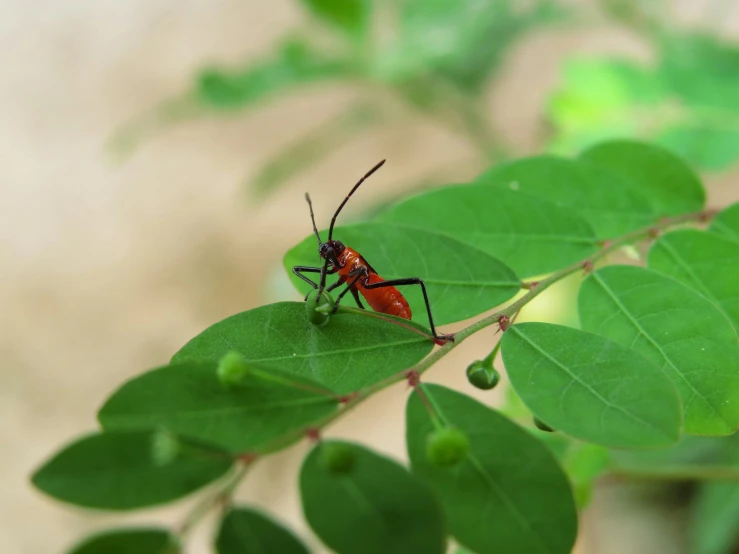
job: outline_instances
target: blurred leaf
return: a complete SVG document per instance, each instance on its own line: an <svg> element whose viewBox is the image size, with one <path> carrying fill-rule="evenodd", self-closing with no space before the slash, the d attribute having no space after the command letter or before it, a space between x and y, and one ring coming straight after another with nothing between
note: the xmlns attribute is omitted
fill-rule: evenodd
<svg viewBox="0 0 739 554"><path fill-rule="evenodd" d="M596 479L608 470L610 462L610 450L598 445L585 443L577 443L568 450L562 461L565 470L572 484L578 508L583 509L590 503Z"/></svg>
<svg viewBox="0 0 739 554"><path fill-rule="evenodd" d="M327 153L346 144L357 134L382 121L380 113L375 107L362 103L357 103L325 122L319 127L312 130L289 145L260 168L259 173L249 182L249 187L259 196L264 196L284 186L287 181L299 175L324 159Z"/></svg>
<svg viewBox="0 0 739 554"><path fill-rule="evenodd" d="M176 539L166 529L147 528L126 528L105 531L87 538L72 548L67 554L177 554L179 550Z"/></svg>
<svg viewBox="0 0 739 554"><path fill-rule="evenodd" d="M331 392L307 379L270 368L250 367L241 386L227 387L218 379L216 361L185 361L155 369L130 380L109 397L99 412L98 419L106 430L142 429L163 427L175 433L218 446L236 454L248 452L261 452L269 448L270 443L287 433L305 428L336 410L339 404L338 399Z"/></svg>
<svg viewBox="0 0 739 554"><path fill-rule="evenodd" d="M680 401L674 386L659 368L640 355L600 336L559 325L535 322L512 325L502 336L502 352L505 366L513 387L533 413L550 426L578 438L602 445L628 448L665 446L678 441L682 420Z"/></svg>
<svg viewBox="0 0 739 554"><path fill-rule="evenodd" d="M581 158L592 163L609 169L631 180L636 188L651 202L654 211L661 216L677 215L701 210L705 203L705 191L699 178L682 160L660 147L635 141L615 140L595 145L581 154Z"/></svg>
<svg viewBox="0 0 739 554"><path fill-rule="evenodd" d="M479 249L505 262L521 277L530 277L556 270L586 257L597 249L594 233L585 220L572 210L558 207L550 202L523 193L485 184L473 184L442 187L412 197L392 207L379 217L379 221L411 226L445 234Z"/></svg>
<svg viewBox="0 0 739 554"><path fill-rule="evenodd" d="M195 89L195 96L203 105L218 109L229 109L244 108L264 99L306 83L336 78L346 78L354 75L356 70L352 60L328 57L324 54L317 51L300 39L292 39L283 44L272 58L252 64L243 69L232 71L217 69L207 69L199 75Z"/></svg>
<svg viewBox="0 0 739 554"><path fill-rule="evenodd" d="M720 42L716 36L693 34L671 34L662 38L661 47L660 75L670 89L686 106L686 114L672 125L668 125L658 137L661 143L684 155L691 163L712 170L724 169L739 159L739 49L734 45Z"/></svg>
<svg viewBox="0 0 739 554"><path fill-rule="evenodd" d="M520 281L510 268L495 258L473 247L446 236L421 229L371 222L336 228L333 235L348 246L357 250L379 273L385 280L407 277L421 277L426 285L435 325L451 323L472 317L503 303L513 297L521 288ZM290 272L294 265L318 265L319 261L315 236L311 235L287 252L282 263L297 288L303 292L310 290L306 284ZM407 299L414 313L413 320L428 326L428 318L420 286L400 286L400 291ZM324 229L323 236L328 236Z"/></svg>
<svg viewBox="0 0 739 554"><path fill-rule="evenodd" d="M708 437L684 435L677 444L670 447L650 450L611 450L611 464L614 469L629 472L638 472L646 470L651 472L670 471L681 468L688 472L693 468L717 466L724 463L728 438L724 437ZM739 476L739 464L736 471Z"/></svg>
<svg viewBox="0 0 739 554"><path fill-rule="evenodd" d="M581 324L584 330L598 333L640 353L657 364L674 381L684 402L684 433L706 435L727 435L733 433L739 424L739 373L736 369L739 358L739 338L723 313L700 294L670 278L648 269L632 266L608 266L589 275L581 286L578 301Z"/></svg>
<svg viewBox="0 0 739 554"><path fill-rule="evenodd" d="M216 552L222 554L309 554L308 550L291 532L262 513L256 510L242 507L231 507L228 512L222 520L215 540Z"/></svg>
<svg viewBox="0 0 739 554"><path fill-rule="evenodd" d="M739 242L739 202L738 202L726 208L715 216L710 227L710 231L717 233L736 242Z"/></svg>
<svg viewBox="0 0 739 554"><path fill-rule="evenodd" d="M729 119L721 123L706 122L699 120L688 119L673 126L669 126L654 138L661 144L682 155L693 165L709 170L719 171L727 168L739 159L739 113L732 126Z"/></svg>
<svg viewBox="0 0 739 554"><path fill-rule="evenodd" d="M563 63L561 87L550 96L546 108L548 116L556 129L555 142L557 150L569 153L578 151L600 141L618 136L646 136L650 135L652 118L643 116L655 112L666 99L662 84L654 74L630 61L617 59L599 59L576 57Z"/></svg>
<svg viewBox="0 0 739 554"><path fill-rule="evenodd" d="M691 553L696 554L731 554L739 542L739 483L708 482L701 485L697 498L691 512L690 535Z"/></svg>
<svg viewBox="0 0 739 554"><path fill-rule="evenodd" d="M655 213L646 197L635 188L630 180L607 169L581 161L576 161L549 155L521 159L498 165L482 174L477 182L504 187L530 194L549 201L559 206L573 209L587 221L595 231L598 238L604 239L618 236L649 225L655 218Z"/></svg>
<svg viewBox="0 0 739 554"><path fill-rule="evenodd" d="M729 108L737 111L735 115L739 115L739 48L732 44L721 42L718 37L706 34L668 34L661 38L661 58L659 68L660 74L671 91L675 93L687 104L698 108L711 107Z"/></svg>
<svg viewBox="0 0 739 554"><path fill-rule="evenodd" d="M614 59L575 59L565 64L563 84L550 98L548 112L555 129L553 144L561 152L574 152L606 138L629 137L653 140L684 157L690 164L709 170L722 170L739 159L739 47L709 35L669 33L659 38L660 61L654 67L643 67L634 62Z"/></svg>
<svg viewBox="0 0 739 554"><path fill-rule="evenodd" d="M668 233L659 238L649 250L647 263L648 267L671 277L698 291L715 304L729 317L735 329L739 331L739 279L736 272L726 272L720 268L733 267L739 269L739 244L715 234L692 229L684 229Z"/></svg>
<svg viewBox="0 0 739 554"><path fill-rule="evenodd" d="M446 549L446 527L439 503L427 486L411 475L397 463L355 444L331 441L318 444L304 460L300 475L300 491L304 514L310 526L326 545L336 552L358 554L407 554L411 553L442 554ZM322 449L340 444L353 458L353 466L346 472L332 472L321 457Z"/></svg>
<svg viewBox="0 0 739 554"><path fill-rule="evenodd" d="M151 432L117 432L88 435L66 446L33 474L32 481L35 486L56 499L85 507L112 510L129 510L166 503L185 496L222 476L231 466L232 460L223 454L185 449L168 464L161 464L152 454L152 442L153 436Z"/></svg>
<svg viewBox="0 0 739 554"><path fill-rule="evenodd" d="M343 31L356 40L361 40L367 33L368 28L371 22L372 0L302 0L303 4L316 16Z"/></svg>
<svg viewBox="0 0 739 554"><path fill-rule="evenodd" d="M451 533L461 545L479 553L497 552L535 554L568 554L573 547L577 530L577 519L571 491L566 477L547 448L528 433L495 411L460 393L437 385L423 385L422 390L431 407L428 407L415 391L409 399L406 412L407 446L413 472L431 484L441 499L448 518ZM468 457L453 467L441 467L430 462L426 453L426 440L436 428L428 409L433 411L443 425L459 429L470 439Z"/></svg>
<svg viewBox="0 0 739 554"><path fill-rule="evenodd" d="M537 1L523 6L509 0L482 1L478 0L404 0L399 7L399 33L396 41L383 63L389 66L387 70L394 78L414 76L432 72L436 72L465 89L479 94L493 72L500 66L505 54L524 33L536 27L561 18L564 12L555 2Z"/></svg>
<svg viewBox="0 0 739 554"><path fill-rule="evenodd" d="M318 327L308 321L304 303L283 302L268 305L234 315L213 325L189 341L173 358L173 362L216 360L231 351L239 351L248 361L278 366L285 371L317 381L338 394L347 394L374 383L411 366L427 355L434 346L433 340L410 329L358 313L337 313L326 326Z"/></svg>

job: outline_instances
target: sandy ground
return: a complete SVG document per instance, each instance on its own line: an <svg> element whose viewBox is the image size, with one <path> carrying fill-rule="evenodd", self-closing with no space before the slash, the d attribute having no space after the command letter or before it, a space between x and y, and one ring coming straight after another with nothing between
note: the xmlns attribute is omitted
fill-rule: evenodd
<svg viewBox="0 0 739 554"><path fill-rule="evenodd" d="M166 361L185 341L210 324L228 315L277 299L295 298L279 268L281 254L309 231L302 191L310 189L323 217L358 174L382 157L390 157L387 167L363 193L367 203L422 175L429 159L453 162L468 151L465 141L421 120L388 126L336 150L318 167L259 207L244 196L240 183L292 136L318 124L353 97L351 89L316 89L241 117L197 121L157 135L124 165L114 165L102 147L118 124L185 88L194 71L208 62L235 63L261 53L286 30L300 24L304 15L288 0L267 3L230 0L86 1L81 2L4 0L0 4L0 268L0 380L0 431L3 455L0 467L0 553L58 553L86 532L124 521L176 521L190 499L166 510L155 510L125 517L85 513L48 500L28 486L28 473L63 442L95 427L94 414L107 393L125 379ZM522 154L535 151L537 138L537 107L555 79L557 63L570 51L643 53L641 47L619 31L603 29L583 34L552 32L533 37L513 53L501 85L489 99L507 136ZM388 390L331 429L330 435L354 438L403 459L402 407L406 391L398 387ZM263 463L239 491L240 498L266 506L308 537L295 497L296 473L304 445ZM436 381L461 386L464 366L490 346L492 331L469 340L429 374ZM710 195L714 206L739 198L735 175L713 179ZM637 517L618 509L613 517L599 522L599 534ZM205 525L194 534L192 552L204 552L210 539ZM697 2L678 2L685 16L695 16ZM598 548L582 546L583 552L610 552L607 541L597 540ZM598 499L594 508L607 510L618 503Z"/></svg>

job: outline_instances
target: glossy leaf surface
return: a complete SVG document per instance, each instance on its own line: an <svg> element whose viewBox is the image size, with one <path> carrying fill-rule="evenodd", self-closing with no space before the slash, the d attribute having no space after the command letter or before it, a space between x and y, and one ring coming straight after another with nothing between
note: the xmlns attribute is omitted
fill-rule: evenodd
<svg viewBox="0 0 739 554"><path fill-rule="evenodd" d="M683 401L684 415L684 431L689 434L712 435L725 435L733 433L739 424L739 340L735 331L724 314L703 296L673 279L647 269L633 266L609 266L592 273L582 284L578 300L580 318L583 329L602 335L640 353L663 369L676 385Z"/></svg>
<svg viewBox="0 0 739 554"><path fill-rule="evenodd" d="M520 289L520 282L510 268L495 258L478 249L449 237L425 230L380 223L364 223L334 229L334 237L360 253L371 266L386 280L408 277L420 277L425 283L436 325L459 321L477 315L502 303L514 296ZM287 253L284 259L284 267L303 294L312 288L291 273L294 265L316 266L320 264L315 236L311 235ZM428 328L429 324L422 292L417 284L397 287L411 305L414 321ZM355 302L348 294L343 301L352 306ZM338 276L329 276L329 283L335 282ZM322 237L326 239L328 231L322 231Z"/></svg>
<svg viewBox="0 0 739 554"><path fill-rule="evenodd" d="M288 530L261 512L253 509L241 507L232 507L221 522L215 542L217 554L242 554L246 553L265 554L309 554L308 549Z"/></svg>
<svg viewBox="0 0 739 554"><path fill-rule="evenodd" d="M442 187L410 198L392 207L379 217L380 221L423 228L448 235L482 250L506 263L521 277L528 277L556 270L587 256L596 250L594 232L587 222L572 210L558 207L550 202L504 188L475 184Z"/></svg>
<svg viewBox="0 0 739 554"><path fill-rule="evenodd" d="M304 460L300 475L300 490L304 514L311 527L327 546L339 554L405 554L413 552L432 554L441 554L446 551L446 528L440 505L430 489L396 462L354 444L332 441L315 447ZM331 444L341 444L353 457L353 466L349 471L339 474L330 471L321 458L321 449Z"/></svg>
<svg viewBox="0 0 739 554"><path fill-rule="evenodd" d="M217 446L235 454L268 449L270 442L287 433L300 430L337 409L339 404L336 396L314 382L272 369L252 367L240 386L226 386L218 379L216 362L191 361L173 364L152 370L127 382L108 399L99 412L98 418L104 428L112 430L142 429L163 427L177 434Z"/></svg>
<svg viewBox="0 0 739 554"><path fill-rule="evenodd" d="M459 544L479 554L507 553L512 554L570 554L578 529L574 502L567 478L549 450L533 436L497 412L465 395L438 385L424 385L422 390L442 424L455 427L467 435L469 442L468 458L453 467L440 467L427 460L426 441L435 428L427 408L416 392L409 399L406 412L406 440L413 473L427 481L437 491L446 512L451 533Z"/></svg>
<svg viewBox="0 0 739 554"><path fill-rule="evenodd" d="M634 187L648 199L658 216L668 216L700 211L705 204L705 191L699 178L682 160L663 148L650 144L633 141L615 140L595 145L581 154L581 159L609 169L631 180Z"/></svg>
<svg viewBox="0 0 739 554"><path fill-rule="evenodd" d="M498 165L478 177L478 183L505 187L545 199L559 206L571 208L588 221L599 238L604 239L618 236L649 225L655 218L655 212L646 197L634 189L630 180L605 168L584 162L548 155L542 155Z"/></svg>
<svg viewBox="0 0 739 554"><path fill-rule="evenodd" d="M312 379L339 394L346 394L383 379L414 364L424 357L435 346L432 340L404 327L361 314L336 314L323 328L312 325L307 319L304 303L284 302L264 306L232 316L210 327L188 342L172 359L176 362L191 360L217 360L231 350L239 351L250 362L268 364L289 372Z"/></svg>
<svg viewBox="0 0 739 554"><path fill-rule="evenodd" d="M653 447L670 445L678 440L682 421L680 399L673 384L660 368L643 356L601 336L554 324L528 322L510 326L502 338L503 360L512 385L525 404L548 425L580 439L603 445L617 447Z"/></svg>
<svg viewBox="0 0 739 554"><path fill-rule="evenodd" d="M32 481L35 486L56 499L85 507L110 510L128 510L166 503L184 496L222 476L231 467L231 460L224 455L213 452L183 451L168 464L158 463L152 453L153 435L148 432L125 432L121 433L100 433L86 436L68 445L55 455L33 474Z"/></svg>
<svg viewBox="0 0 739 554"><path fill-rule="evenodd" d="M176 539L166 530L153 528L123 528L106 531L89 537L71 549L67 554L176 554L179 550Z"/></svg>
<svg viewBox="0 0 739 554"><path fill-rule="evenodd" d="M702 294L720 308L730 319L735 329L739 329L739 244L716 234L690 229L672 231L664 235L655 242L649 251L647 263L648 267L675 279L681 282Z"/></svg>

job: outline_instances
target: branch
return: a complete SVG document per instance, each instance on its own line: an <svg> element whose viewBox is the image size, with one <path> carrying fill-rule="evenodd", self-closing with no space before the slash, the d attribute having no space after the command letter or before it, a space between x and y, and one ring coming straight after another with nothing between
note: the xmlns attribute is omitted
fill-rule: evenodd
<svg viewBox="0 0 739 554"><path fill-rule="evenodd" d="M627 244L637 241L656 237L663 231L673 226L691 222L706 222L715 215L715 211L707 210L700 212L660 219L657 223L614 239L603 242L599 251L584 259L568 266L535 283L526 285L528 292L504 308L482 319L455 333L453 342L448 342L415 365L409 368L348 395L342 408L317 421L308 429L290 431L262 448L258 454L264 454L278 450L295 442L308 433L312 436L316 436L320 430L326 427L373 394L387 387L404 380L415 380L470 336L494 324L500 324L501 320L508 321L527 304L555 283L580 270L587 272L591 271L596 262Z"/></svg>
<svg viewBox="0 0 739 554"><path fill-rule="evenodd" d="M245 453L238 457L237 465L233 473L200 502L196 504L184 518L177 531L180 537L185 535L214 508L228 505L233 493L253 463L259 458L289 446L306 436L317 441L321 431L350 410L380 390L404 380L414 387L418 384L421 375L470 336L492 325L498 324L504 332L522 308L555 283L580 270L590 272L597 261L625 245L637 241L656 237L664 230L676 225L691 222L705 222L712 218L716 212L706 211L662 219L653 225L625 235L616 239L603 242L599 251L584 259L564 268L537 282L522 283L522 288L527 289L527 293L504 308L472 324L456 333L454 342L448 342L415 365L378 382L354 392L342 398L343 406L306 428L290 431L261 447L258 451ZM614 477L634 477L679 480L706 478L738 479L737 470L728 471L721 468L707 468L703 471L663 470L655 472L647 470L639 471L617 468L609 474ZM368 315L382 318L382 314L363 312Z"/></svg>

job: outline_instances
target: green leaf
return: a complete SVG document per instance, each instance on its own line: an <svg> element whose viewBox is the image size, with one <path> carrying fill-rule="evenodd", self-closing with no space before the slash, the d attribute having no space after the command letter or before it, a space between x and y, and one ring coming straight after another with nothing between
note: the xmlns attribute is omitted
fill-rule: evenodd
<svg viewBox="0 0 739 554"><path fill-rule="evenodd" d="M246 553L273 554L309 554L308 549L288 530L257 510L241 507L232 507L221 522L215 542L217 554L242 554Z"/></svg>
<svg viewBox="0 0 739 554"><path fill-rule="evenodd" d="M281 370L315 380L338 394L347 394L374 383L411 366L427 355L434 345L431 339L404 327L358 313L340 313L332 317L327 325L318 327L310 323L307 318L304 303L284 302L264 306L234 315L210 327L192 339L171 360L177 362L218 359L230 351L239 351L248 361L278 366Z"/></svg>
<svg viewBox="0 0 739 554"><path fill-rule="evenodd" d="M336 78L348 77L354 73L353 64L350 60L327 57L299 39L294 39L287 42L280 47L275 57L251 65L243 69L237 70L207 69L198 76L194 94L201 104L216 109L241 109L282 92L306 83Z"/></svg>
<svg viewBox="0 0 739 554"><path fill-rule="evenodd" d="M356 444L332 442L317 445L304 460L300 475L300 490L304 514L310 526L326 545L338 553L367 554L406 554L410 553L441 554L446 551L445 539L446 535L445 524L439 503L427 486L408 473L405 468ZM321 449L331 444L339 444L354 451L355 461L349 472L340 473L332 472L322 460Z"/></svg>
<svg viewBox="0 0 739 554"><path fill-rule="evenodd" d="M358 40L365 36L371 20L372 0L302 0L303 4L315 15Z"/></svg>
<svg viewBox="0 0 739 554"><path fill-rule="evenodd" d="M739 242L739 201L726 208L717 214L713 220L710 227L710 231L720 234L725 237L734 240L735 242Z"/></svg>
<svg viewBox="0 0 739 554"><path fill-rule="evenodd" d="M617 450L611 451L611 468L617 472L627 474L645 474L664 475L668 476L672 474L699 474L720 467L724 467L722 471L732 473L739 478L739 465L732 466L726 464L725 453L727 442L727 437L708 437L684 435L678 443L667 448L651 450Z"/></svg>
<svg viewBox="0 0 739 554"><path fill-rule="evenodd" d="M739 483L709 482L701 485L695 503L691 512L690 533L691 552L695 554L731 554L739 541Z"/></svg>
<svg viewBox="0 0 739 554"><path fill-rule="evenodd" d="M594 444L578 443L569 448L562 462L565 470L572 484L579 509L584 509L590 503L596 479L608 470L610 461L610 453L606 448Z"/></svg>
<svg viewBox="0 0 739 554"><path fill-rule="evenodd" d="M649 225L655 218L655 213L648 201L641 193L633 189L631 181L604 168L581 161L576 161L549 155L526 158L496 166L479 177L477 182L506 187L542 198L562 207L570 208L578 212L593 228L598 238L604 239L618 236Z"/></svg>
<svg viewBox="0 0 739 554"><path fill-rule="evenodd" d="M658 367L641 355L600 336L555 324L528 322L510 326L502 337L502 355L511 384L528 407L547 424L572 436L601 445L630 448L664 446L676 442L680 436L681 418L680 398L670 380Z"/></svg>
<svg viewBox="0 0 739 554"><path fill-rule="evenodd" d="M287 433L298 431L336 410L339 404L338 399L328 390L306 379L272 369L252 367L241 385L236 387L225 386L217 376L217 361L186 361L154 369L125 383L105 403L97 416L104 429L119 430L163 427L175 433L225 449L233 453L269 451L272 442Z"/></svg>
<svg viewBox="0 0 739 554"><path fill-rule="evenodd" d="M404 77L434 73L440 74L458 86L474 93L480 93L491 75L497 70L505 59L506 52L527 32L537 27L562 18L565 10L550 2L535 2L531 5L514 7L510 0L497 0L481 3L474 0L404 0L399 6L398 21L399 31L391 50L385 53L383 62L391 67L391 75L399 80Z"/></svg>
<svg viewBox="0 0 739 554"><path fill-rule="evenodd" d="M153 528L125 528L105 531L87 538L72 548L67 554L175 554L179 552L176 538L169 534L168 530Z"/></svg>
<svg viewBox="0 0 739 554"><path fill-rule="evenodd" d="M710 171L719 171L728 168L739 158L739 112L733 117L737 120L733 128L722 128L718 122L696 116L687 116L673 125L666 128L654 139L662 145L685 158L691 165Z"/></svg>
<svg viewBox="0 0 739 554"><path fill-rule="evenodd" d="M716 35L673 33L663 35L660 46L661 57L659 71L661 76L674 94L678 95L686 104L699 108L711 107L732 109L739 114L739 76L736 71L739 64L739 49L735 45L723 42Z"/></svg>
<svg viewBox="0 0 739 554"><path fill-rule="evenodd" d="M725 435L733 433L739 424L739 338L724 314L703 296L672 279L650 270L632 266L609 266L592 273L582 284L579 295L578 308L583 329L600 334L640 353L663 369L676 384L683 401L684 413L684 431L689 434L712 435Z"/></svg>
<svg viewBox="0 0 739 554"><path fill-rule="evenodd" d="M514 296L521 288L520 281L507 265L477 249L446 236L424 230L381 223L362 223L334 229L334 237L357 251L387 280L408 277L419 277L425 282L435 323L441 325L470 318L503 303ZM315 236L310 235L284 256L283 264L296 287L303 293L312 290L292 273L292 267L298 265L316 266L320 264ZM398 287L409 303L413 312L413 320L428 327L429 323L421 288L417 284ZM348 294L343 301L354 305L354 301ZM334 275L330 282L338 280Z"/></svg>
<svg viewBox="0 0 739 554"><path fill-rule="evenodd" d="M421 228L448 235L498 258L511 267L519 276L528 277L554 271L584 258L596 250L596 237L588 223L573 211L523 193L483 184L442 187L410 198L396 205L380 216L379 221Z"/></svg>
<svg viewBox="0 0 739 554"><path fill-rule="evenodd" d="M624 140L614 140L593 146L581 154L581 159L610 169L633 181L634 185L651 203L654 211L661 216L677 215L701 210L705 202L705 191L700 180L690 168L680 159L663 148L649 144Z"/></svg>
<svg viewBox="0 0 739 554"><path fill-rule="evenodd" d="M738 275L724 269L728 267L739 268L739 244L715 234L691 229L684 229L668 233L659 238L650 249L647 262L648 267L671 277L698 291L715 304L729 317L735 329L739 329L739 280Z"/></svg>
<svg viewBox="0 0 739 554"><path fill-rule="evenodd" d="M410 397L406 410L407 445L413 473L430 483L441 499L448 518L451 533L461 545L480 554L495 553L520 554L569 554L575 541L577 530L576 510L567 478L548 449L538 440L497 412L461 393L436 385L423 385L422 391L441 424L457 428L469 437L470 448L466 459L451 468L439 467L427 459L426 440L436 427L428 408L417 392Z"/></svg>
<svg viewBox="0 0 739 554"><path fill-rule="evenodd" d="M128 510L166 503L185 496L220 477L229 469L232 461L225 455L215 452L184 450L168 464L161 464L152 453L152 432L117 432L88 435L68 445L49 460L33 474L32 481L35 486L56 499L89 508L116 510Z"/></svg>

